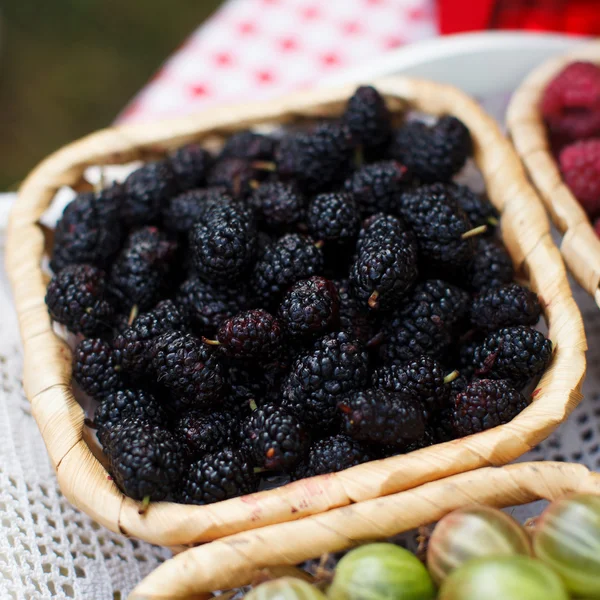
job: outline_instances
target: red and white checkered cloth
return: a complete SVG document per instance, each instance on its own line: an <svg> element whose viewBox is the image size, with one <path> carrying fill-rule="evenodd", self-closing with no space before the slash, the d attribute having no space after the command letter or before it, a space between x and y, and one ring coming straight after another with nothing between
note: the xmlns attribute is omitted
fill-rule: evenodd
<svg viewBox="0 0 600 600"><path fill-rule="evenodd" d="M188 113L213 105L261 98L326 82L330 73L360 64L399 46L437 35L437 25L434 0L229 0L188 39L175 55L171 57L119 117L119 121L140 121Z"/></svg>

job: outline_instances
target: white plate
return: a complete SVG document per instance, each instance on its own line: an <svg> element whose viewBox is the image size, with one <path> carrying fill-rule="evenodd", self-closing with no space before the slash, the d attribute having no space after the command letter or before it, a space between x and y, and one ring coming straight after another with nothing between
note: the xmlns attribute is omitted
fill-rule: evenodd
<svg viewBox="0 0 600 600"><path fill-rule="evenodd" d="M477 97L482 97L514 91L526 74L541 62L554 55L563 53L584 42L587 38L554 34L522 32L487 32L451 35L424 41L404 47L334 76L327 82L328 86L355 82L359 83L386 75L401 74L452 84Z"/></svg>

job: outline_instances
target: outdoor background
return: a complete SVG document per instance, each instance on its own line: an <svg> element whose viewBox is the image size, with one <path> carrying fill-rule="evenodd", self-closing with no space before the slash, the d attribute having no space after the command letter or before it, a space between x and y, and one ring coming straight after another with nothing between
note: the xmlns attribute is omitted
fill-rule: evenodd
<svg viewBox="0 0 600 600"><path fill-rule="evenodd" d="M184 39L220 4L219 0L178 0L174 2L155 0L6 0L0 3L0 190L14 189L18 183L40 159L69 141L111 123L118 113Z"/></svg>

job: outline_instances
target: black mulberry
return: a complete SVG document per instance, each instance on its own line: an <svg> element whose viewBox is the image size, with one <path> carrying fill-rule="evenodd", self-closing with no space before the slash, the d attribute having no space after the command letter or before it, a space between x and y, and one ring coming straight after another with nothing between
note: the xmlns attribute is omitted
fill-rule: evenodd
<svg viewBox="0 0 600 600"><path fill-rule="evenodd" d="M339 297L339 330L348 332L348 334L366 344L374 338L377 332L377 323L373 311L371 311L361 302L356 299L350 292L350 285L348 281L344 280L334 281Z"/></svg>
<svg viewBox="0 0 600 600"><path fill-rule="evenodd" d="M392 157L408 167L422 183L447 182L461 169L472 152L472 142L470 132L461 121L451 116L444 116L432 127L421 122L415 121L406 123L396 133L391 146L390 152Z"/></svg>
<svg viewBox="0 0 600 600"><path fill-rule="evenodd" d="M119 253L110 271L110 290L117 297L124 308L129 309L135 305L141 310L146 310L155 305L167 288L170 267L176 254L177 244L169 239L155 227L145 227L134 232L130 235L123 250Z"/></svg>
<svg viewBox="0 0 600 600"><path fill-rule="evenodd" d="M337 325L339 318L339 296L334 283L322 277L315 276L309 279L300 281L293 285L284 297L278 311L278 316L286 331L293 338L308 338L323 334Z"/></svg>
<svg viewBox="0 0 600 600"><path fill-rule="evenodd" d="M109 471L118 487L132 499L145 502L163 500L171 493L181 476L184 464L181 444L176 439L172 433L158 424L138 418L126 418L114 427L107 430L104 439L104 448L109 464Z"/></svg>
<svg viewBox="0 0 600 600"><path fill-rule="evenodd" d="M213 160L211 155L207 150L196 144L188 144L175 151L169 158L169 162L179 191L183 192L197 188L205 184L207 174Z"/></svg>
<svg viewBox="0 0 600 600"><path fill-rule="evenodd" d="M439 265L453 267L462 267L472 258L474 246L471 238L472 228L467 217L456 200L464 188L453 184L436 183L422 186L404 194L401 201L400 214L415 234L419 248L420 258L425 261L432 261Z"/></svg>
<svg viewBox="0 0 600 600"><path fill-rule="evenodd" d="M221 324L227 319L244 310L251 304L251 299L244 283L229 287L225 281L222 285L214 285L193 276L182 283L176 294L176 300L182 311L191 322L194 330L203 335L213 335Z"/></svg>
<svg viewBox="0 0 600 600"><path fill-rule="evenodd" d="M545 337L541 332L524 326L513 326L504 328L490 333L480 344L476 345L473 351L473 364L477 376L499 379L509 379L515 386L520 387L543 372L551 360L552 356L552 342Z"/></svg>
<svg viewBox="0 0 600 600"><path fill-rule="evenodd" d="M256 409L243 427L243 435L249 446L258 465L270 470L281 470L288 471L301 460L308 447L308 436L297 418L285 410L272 404L267 404Z"/></svg>
<svg viewBox="0 0 600 600"><path fill-rule="evenodd" d="M355 141L367 150L380 148L390 139L392 131L392 117L384 99L373 86L360 86L349 100L342 118L343 122L348 126Z"/></svg>
<svg viewBox="0 0 600 600"><path fill-rule="evenodd" d="M163 224L166 230L176 233L184 233L189 231L196 223L204 218L211 208L217 206L232 205L234 202L233 198L222 188L210 188L189 190L171 198L164 206L162 212Z"/></svg>
<svg viewBox="0 0 600 600"><path fill-rule="evenodd" d="M484 289L475 297L471 305L470 314L471 323L477 328L484 330L492 330L515 325L535 325L538 321L541 313L541 309L537 295L533 292L517 284L512 284Z"/></svg>
<svg viewBox="0 0 600 600"><path fill-rule="evenodd" d="M401 365L392 365L378 368L372 375L372 385L376 388L413 395L418 398L423 405L428 415L435 413L438 409L442 408L447 401L451 390L449 381L457 375L454 373L446 379L449 374L439 362L428 356L422 356L412 361Z"/></svg>
<svg viewBox="0 0 600 600"><path fill-rule="evenodd" d="M205 343L212 344L219 344L227 356L242 359L268 360L275 357L280 351L283 340L283 333L281 325L275 317L263 309L254 309L236 315L226 320L219 328L216 341L204 339Z"/></svg>
<svg viewBox="0 0 600 600"><path fill-rule="evenodd" d="M123 388L106 395L96 409L94 415L94 424L96 428L99 441L104 445L107 432L118 426L119 423L128 418L137 418L157 424L165 423L167 419L166 412L154 395L144 389Z"/></svg>
<svg viewBox="0 0 600 600"><path fill-rule="evenodd" d="M458 435L462 437L480 432L506 423L510 421L529 405L529 401L506 380L491 380L482 379L473 382L467 386L465 390L457 394L454 403L452 414L453 425Z"/></svg>
<svg viewBox="0 0 600 600"><path fill-rule="evenodd" d="M411 317L400 315L394 315L383 323L383 342L379 350L380 356L385 364L403 364L424 355L440 358L444 356L451 343L451 336L450 329L442 322L430 316L419 316Z"/></svg>
<svg viewBox="0 0 600 600"><path fill-rule="evenodd" d="M514 270L511 258L501 240L495 238L479 237L476 242L473 258L468 266L468 281L471 287L475 290L507 284L512 282L514 277Z"/></svg>
<svg viewBox="0 0 600 600"><path fill-rule="evenodd" d="M472 227L477 227L485 225L487 228L487 234L493 233L499 221L500 215L493 205L485 195L476 193L463 186L462 193L456 198L460 207L467 216Z"/></svg>
<svg viewBox="0 0 600 600"><path fill-rule="evenodd" d="M291 286L299 280L306 279L314 275L320 275L323 269L323 256L322 251L311 237L297 234L286 234L266 248L262 256L255 265L252 279L253 287L261 301L269 306L279 302L281 295Z"/></svg>
<svg viewBox="0 0 600 600"><path fill-rule="evenodd" d="M84 392L96 399L100 399L122 387L124 383L120 367L116 364L110 344L98 338L89 338L79 341L73 352L73 369L72 374L74 379Z"/></svg>
<svg viewBox="0 0 600 600"><path fill-rule="evenodd" d="M309 132L300 132L290 133L281 140L275 152L275 158L279 175L285 179L295 179L303 190L309 193L316 193L344 180L350 169L355 144L354 144L350 130L347 126L336 123L322 123Z"/></svg>
<svg viewBox="0 0 600 600"><path fill-rule="evenodd" d="M410 174L405 166L395 161L382 161L363 166L345 181L345 190L353 194L362 216L368 216L377 213L398 213L400 197L410 186L411 180Z"/></svg>
<svg viewBox="0 0 600 600"><path fill-rule="evenodd" d="M192 335L173 330L154 339L149 350L153 370L158 382L178 396L181 403L188 406L209 407L222 397L224 390L224 376L223 367L214 352Z"/></svg>
<svg viewBox="0 0 600 600"><path fill-rule="evenodd" d="M292 475L294 480L330 473L335 473L375 459L375 453L366 445L344 434L337 434L317 441L310 447L307 457L297 466Z"/></svg>
<svg viewBox="0 0 600 600"><path fill-rule="evenodd" d="M207 185L213 187L224 187L235 199L244 199L252 192L253 188L254 182L263 179L266 172L255 168L250 160L237 158L221 158L214 163L207 177Z"/></svg>
<svg viewBox="0 0 600 600"><path fill-rule="evenodd" d="M175 330L184 331L187 327L186 319L172 300L165 300L158 303L152 310L137 316L130 325L114 338L112 344L114 351L115 361L122 367L125 372L137 375L143 375L149 365L148 351L151 341L160 335Z"/></svg>
<svg viewBox="0 0 600 600"><path fill-rule="evenodd" d="M328 243L334 243L342 245L352 243L358 234L360 226L360 215L355 201L352 195L344 192L336 192L316 195L309 203L307 211L307 224L309 232L314 239Z"/></svg>
<svg viewBox="0 0 600 600"><path fill-rule="evenodd" d="M258 480L254 473L253 466L240 450L223 449L202 457L189 465L175 494L176 500L181 503L202 505L209 504L251 493L257 490Z"/></svg>
<svg viewBox="0 0 600 600"><path fill-rule="evenodd" d="M201 456L205 454L218 451L232 443L238 439L240 426L239 420L231 413L224 411L205 412L197 409L192 409L179 416L175 424L175 434L188 449L192 456Z"/></svg>
<svg viewBox="0 0 600 600"><path fill-rule="evenodd" d="M300 356L293 364L289 375L283 386L282 393L283 397L282 406L289 410L304 422L306 426L324 429L336 422L338 414L336 408L337 402L352 391L365 387L368 382L368 357L362 343L345 332L330 333L318 340L310 351Z"/></svg>
<svg viewBox="0 0 600 600"><path fill-rule="evenodd" d="M293 183L286 183L275 181L261 184L252 194L249 198L249 204L254 210L258 220L262 222L269 228L276 231L282 231L290 228L302 220L304 216L305 204L305 198Z"/></svg>
<svg viewBox="0 0 600 600"><path fill-rule="evenodd" d="M159 219L162 208L170 198L176 195L179 191L175 174L169 161L165 159L156 162L146 163L128 176L124 183L125 193L124 201L120 205L121 215L127 225L143 225L156 223Z"/></svg>
<svg viewBox="0 0 600 600"><path fill-rule="evenodd" d="M402 446L421 438L425 431L425 423L421 407L417 399L411 394L405 394L401 392L391 392L380 389L370 389L355 392L344 397L338 404L346 433L355 439L362 441L385 445Z"/></svg>
<svg viewBox="0 0 600 600"><path fill-rule="evenodd" d="M202 221L195 224L191 230L189 239L193 265L200 277L207 281L224 284L229 280L242 277L252 265L256 250L256 228L250 211L239 206L216 206L210 210Z"/></svg>
<svg viewBox="0 0 600 600"><path fill-rule="evenodd" d="M418 275L417 262L417 249L412 233L403 230L400 221L389 216L379 215L368 220L366 226L363 230L358 244L358 255L351 268L349 278L352 292L354 296L372 309L386 311L395 307L400 299L407 294L413 285ZM381 229L385 229L385 235L381 235Z"/></svg>
<svg viewBox="0 0 600 600"><path fill-rule="evenodd" d="M48 285L45 301L51 318L55 321L64 325L74 333L81 333L88 336L97 334L109 329L114 315L114 309L106 298L105 289L105 273L99 269L90 265L70 265L55 274Z"/></svg>
<svg viewBox="0 0 600 600"><path fill-rule="evenodd" d="M253 160L270 160L273 156L276 144L276 141L272 137L247 130L236 132L227 138L219 155L219 159L226 158L231 158Z"/></svg>
<svg viewBox="0 0 600 600"><path fill-rule="evenodd" d="M408 318L413 318L425 317L448 328L452 328L462 320L468 314L470 298L468 293L457 286L439 279L429 279L417 283L410 295L397 313Z"/></svg>
<svg viewBox="0 0 600 600"><path fill-rule="evenodd" d="M53 251L50 266L55 273L70 264L91 264L104 269L120 248L123 236L123 229L119 217L119 205L123 200L124 194L122 186L114 184L98 193L88 192L80 194L68 204L55 228Z"/></svg>

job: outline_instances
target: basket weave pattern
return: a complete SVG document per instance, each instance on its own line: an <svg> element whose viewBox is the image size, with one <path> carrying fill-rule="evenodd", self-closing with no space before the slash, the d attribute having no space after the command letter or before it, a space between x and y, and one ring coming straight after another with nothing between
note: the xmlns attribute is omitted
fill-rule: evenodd
<svg viewBox="0 0 600 600"><path fill-rule="evenodd" d="M471 99L450 86L403 78L389 78L373 82L393 107L409 106L434 115L453 113L469 127L474 140L476 161L484 177L490 199L502 213L502 235L517 268L540 297L555 351L553 361L538 385L532 405L508 424L467 438L433 446L409 454L361 465L343 472L295 482L284 487L207 506L184 506L171 503L153 503L144 515L138 515L138 504L122 495L86 443L83 411L71 391L71 353L67 344L54 333L44 302L47 276L40 265L45 252L44 233L38 222L61 185L82 189L86 184L82 174L87 166L118 164L155 157L191 141L209 142L255 124L288 124L300 118L339 115L353 88L304 93L274 101L208 111L185 119L146 125L131 125L100 131L67 146L42 162L24 182L10 220L6 263L13 287L24 347L24 386L64 494L70 501L108 528L152 542L171 546L210 541L234 533L304 517L338 507L402 491L436 479L485 466L506 464L535 446L565 419L581 398L581 385L585 372L586 344L580 315L570 291L560 254L550 238L548 221L541 203L528 183L518 157L493 120Z"/></svg>
<svg viewBox="0 0 600 600"><path fill-rule="evenodd" d="M500 468L485 468L429 483L414 489L336 509L298 521L279 524L234 535L187 551L164 563L139 584L130 595L130 600L179 600L202 597L214 590L225 590L250 584L262 570L298 564L326 553L339 552L361 543L387 538L436 521L455 509L476 503L502 508L523 504L540 499L553 500L569 492L600 493L600 474L592 473L582 465L549 462L545 463L523 463Z"/></svg>
<svg viewBox="0 0 600 600"><path fill-rule="evenodd" d="M531 179L545 203L557 228L563 235L561 251L566 263L580 285L591 295L600 307L600 242L585 212L563 180L558 166L551 152L546 128L539 106L544 91L548 83L566 66L573 61L582 60L600 63L600 42L594 42L563 56L549 60L533 71L514 94L507 112L507 122L513 143L524 163Z"/></svg>

